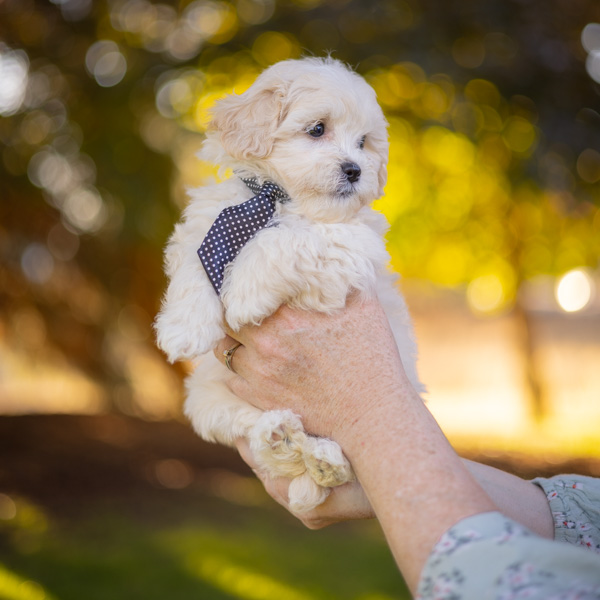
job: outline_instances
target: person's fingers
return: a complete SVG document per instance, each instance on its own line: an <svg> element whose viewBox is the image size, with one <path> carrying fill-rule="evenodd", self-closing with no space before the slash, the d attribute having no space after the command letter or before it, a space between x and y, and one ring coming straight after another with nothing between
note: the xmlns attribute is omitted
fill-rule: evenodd
<svg viewBox="0 0 600 600"><path fill-rule="evenodd" d="M320 529L341 521L373 518L375 516L366 495L357 481L332 488L330 494L324 502L308 512L294 515L308 528L314 530Z"/></svg>
<svg viewBox="0 0 600 600"><path fill-rule="evenodd" d="M252 325L246 325L234 331L225 320L223 326L225 333L231 338L240 342L244 344L251 338L253 330L257 328Z"/></svg>
<svg viewBox="0 0 600 600"><path fill-rule="evenodd" d="M287 478L279 477L270 477L263 472L258 472L257 474L261 480L268 494L278 503L289 511L290 511L289 502L289 488L291 480Z"/></svg>
<svg viewBox="0 0 600 600"><path fill-rule="evenodd" d="M244 346L237 340L227 335L222 339L218 343L214 350L214 354L219 361L225 366L227 366L227 360L226 353L230 352L229 361L229 367L234 373L239 374L239 370L238 369L239 365L243 360L242 356L246 350Z"/></svg>
<svg viewBox="0 0 600 600"><path fill-rule="evenodd" d="M249 444L248 440L245 438L238 438L234 442L239 453L242 459L255 473L258 467L251 450Z"/></svg>
<svg viewBox="0 0 600 600"><path fill-rule="evenodd" d="M296 513L289 508L289 487L291 480L286 478L269 477L264 470L259 469L246 438L238 438L235 443L241 457L252 469L263 485L268 494L277 502L295 516L309 529L320 529L342 520L373 518L374 514L367 498L357 481L333 488L329 496L324 503L305 513Z"/></svg>
<svg viewBox="0 0 600 600"><path fill-rule="evenodd" d="M291 480L284 478L272 478L267 475L265 471L259 469L249 445L247 439L243 438L239 438L234 442L242 459L251 467L253 471L263 484L268 494L275 500L285 508L289 510L289 498L288 493L289 485Z"/></svg>
<svg viewBox="0 0 600 600"><path fill-rule="evenodd" d="M224 353L233 350L229 358L229 365L232 372L233 376L226 379L225 383L232 393L239 398L254 406L261 408L255 401L255 397L249 384L245 377L246 374L251 374L251 365L248 365L248 349L233 338L227 336L219 341L213 352L216 358L225 366L227 366L227 359Z"/></svg>
<svg viewBox="0 0 600 600"><path fill-rule="evenodd" d="M229 337L239 341L242 341L242 336L240 331L236 332L232 330L229 326L227 322L224 322L223 327L226 333Z"/></svg>
<svg viewBox="0 0 600 600"><path fill-rule="evenodd" d="M224 352L229 349L240 343L235 339L228 335L219 340L219 341L213 351L218 360L224 364L225 364L225 359Z"/></svg>
<svg viewBox="0 0 600 600"><path fill-rule="evenodd" d="M223 326L226 334L230 337L246 345L257 341L257 337L262 338L274 335L277 327L281 327L285 328L293 324L303 323L306 316L309 312L290 308L288 305L284 304L279 307L270 315L263 319L259 325L247 324L241 327L237 330L233 330L225 320ZM323 314L324 318L329 315Z"/></svg>

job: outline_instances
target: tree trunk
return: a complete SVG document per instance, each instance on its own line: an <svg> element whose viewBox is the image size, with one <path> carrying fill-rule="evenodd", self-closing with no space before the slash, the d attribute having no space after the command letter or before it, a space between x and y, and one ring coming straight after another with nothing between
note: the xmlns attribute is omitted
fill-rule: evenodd
<svg viewBox="0 0 600 600"><path fill-rule="evenodd" d="M518 328L518 341L520 354L523 358L524 372L524 382L529 400L530 404L531 414L535 421L540 422L548 415L548 407L535 356L535 348L534 335L531 318L517 296L514 312Z"/></svg>

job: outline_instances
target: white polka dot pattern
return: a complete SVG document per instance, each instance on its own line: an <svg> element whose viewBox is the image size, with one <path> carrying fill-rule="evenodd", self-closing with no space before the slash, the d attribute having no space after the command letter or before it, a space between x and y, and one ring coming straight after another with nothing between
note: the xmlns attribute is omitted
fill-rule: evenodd
<svg viewBox="0 0 600 600"><path fill-rule="evenodd" d="M225 208L219 215L209 230L198 251L201 262L217 294L220 295L225 267L236 258L244 245L261 229L265 228L272 218L275 211L275 204L277 200L284 202L290 199L286 193L274 183L268 182L261 185L256 178L242 179L246 184L256 195L243 203Z"/></svg>

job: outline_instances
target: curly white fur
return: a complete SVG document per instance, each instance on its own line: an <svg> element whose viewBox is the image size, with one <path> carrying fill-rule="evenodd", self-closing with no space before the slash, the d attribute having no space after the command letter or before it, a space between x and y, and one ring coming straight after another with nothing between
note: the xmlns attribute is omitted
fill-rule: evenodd
<svg viewBox="0 0 600 600"><path fill-rule="evenodd" d="M220 300L215 293L197 256L197 249L220 211L227 206L240 203L254 195L238 177L191 192L191 200L166 249L166 271L170 281L156 324L158 343L171 361L190 359L197 361L194 373L188 378L185 411L198 434L206 440L232 445L237 437L247 437L260 467L272 475L293 478L289 492L291 508L298 512L309 510L325 499L331 487L354 479L351 468L336 442L307 435L298 416L288 411L263 412L233 396L224 383L231 375L210 352L224 335L224 318L235 331L245 324L258 324L284 303L301 309L331 312L344 307L348 293L356 290L363 298L377 295L387 312L406 372L417 389L423 390L416 373L416 348L407 307L387 266L389 260L383 237L388 226L385 218L368 206L383 193L388 155L387 124L372 89L361 77L336 60L312 58L278 63L261 74L247 93L225 97L216 106L201 156L240 174L277 182L293 199L276 207L277 226L260 230L226 269ZM349 162L360 167L360 178L351 182L340 166ZM324 125L324 134L317 138L308 133L318 122Z"/></svg>

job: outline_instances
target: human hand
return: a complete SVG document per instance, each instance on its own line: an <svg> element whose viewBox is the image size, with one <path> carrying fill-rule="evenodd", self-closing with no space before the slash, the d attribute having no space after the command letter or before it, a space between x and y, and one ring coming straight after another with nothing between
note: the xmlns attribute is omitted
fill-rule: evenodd
<svg viewBox="0 0 600 600"><path fill-rule="evenodd" d="M356 481L332 488L331 493L323 503L310 511L302 513L296 513L290 509L288 501L288 489L291 480L286 478L272 478L258 468L246 439L241 438L236 441L237 448L242 458L253 470L264 486L268 494L276 501L302 522L307 528L316 530L341 521L356 520L374 518L375 515L367 497L359 482Z"/></svg>
<svg viewBox="0 0 600 600"><path fill-rule="evenodd" d="M415 593L422 569L433 547L442 534L462 518L498 509L460 460L407 378L383 308L376 299L362 301L356 296L348 299L346 307L330 315L282 307L258 327L245 326L220 343L216 351L217 358L224 362L223 351L241 342L233 360L236 376L228 380L232 393L263 410L288 408L299 414L307 431L313 434L334 439L342 447L366 493L385 534L398 565L411 590ZM285 502L285 488L272 491L280 501ZM332 512L321 521L330 522Z"/></svg>
<svg viewBox="0 0 600 600"><path fill-rule="evenodd" d="M228 381L231 389L238 397L264 410L289 408L301 416L308 432L342 441L343 433L353 431L353 426L375 406L387 402L401 391L414 398L416 394L407 379L385 313L377 300L360 300L357 296L349 298L345 308L330 315L314 312L294 310L284 305L258 327L248 325L221 341L215 351L216 357L224 363L223 351L234 346L237 340L244 345L236 350L232 363L237 375Z"/></svg>

